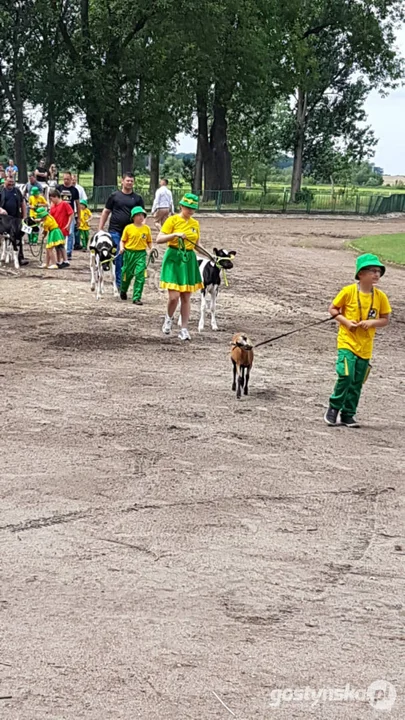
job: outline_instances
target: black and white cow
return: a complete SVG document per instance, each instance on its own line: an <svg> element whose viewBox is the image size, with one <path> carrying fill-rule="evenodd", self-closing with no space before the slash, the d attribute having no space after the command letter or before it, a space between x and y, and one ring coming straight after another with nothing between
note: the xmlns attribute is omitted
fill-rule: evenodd
<svg viewBox="0 0 405 720"><path fill-rule="evenodd" d="M21 230L22 221L7 214L2 213L0 216L0 236L2 240L1 245L0 262L9 263L12 257L13 262L16 269L20 268L18 256L18 243Z"/></svg>
<svg viewBox="0 0 405 720"><path fill-rule="evenodd" d="M236 251L228 251L224 249L213 248L213 253L215 260L198 257L198 262L202 280L205 287L201 290L201 299L200 318L198 327L198 331L202 332L204 328L206 311L209 310L211 317L211 324L212 330L217 331L218 327L215 314L218 295L221 282L221 273L222 267L225 271L233 268L232 258L236 255ZM211 298L207 309L207 296ZM181 325L181 315L177 324Z"/></svg>
<svg viewBox="0 0 405 720"><path fill-rule="evenodd" d="M115 255L115 247L110 234L104 230L100 230L93 235L89 245L90 255L91 291L96 290L96 299L98 300L104 292L104 273L110 272L113 289L113 295L118 297L118 289L116 284L115 267L114 261Z"/></svg>

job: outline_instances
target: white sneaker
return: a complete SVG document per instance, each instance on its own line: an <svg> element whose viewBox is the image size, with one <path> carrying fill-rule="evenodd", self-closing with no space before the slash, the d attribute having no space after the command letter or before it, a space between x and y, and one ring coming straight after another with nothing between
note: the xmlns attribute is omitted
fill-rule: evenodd
<svg viewBox="0 0 405 720"><path fill-rule="evenodd" d="M50 265L49 264L48 269L58 269L58 265L54 264L55 265Z"/></svg>
<svg viewBox="0 0 405 720"><path fill-rule="evenodd" d="M162 332L167 335L171 334L172 326L172 318L166 314L164 322L162 328Z"/></svg>
<svg viewBox="0 0 405 720"><path fill-rule="evenodd" d="M190 341L191 339L191 337L187 328L182 328L179 333L178 336L180 340L185 341Z"/></svg>

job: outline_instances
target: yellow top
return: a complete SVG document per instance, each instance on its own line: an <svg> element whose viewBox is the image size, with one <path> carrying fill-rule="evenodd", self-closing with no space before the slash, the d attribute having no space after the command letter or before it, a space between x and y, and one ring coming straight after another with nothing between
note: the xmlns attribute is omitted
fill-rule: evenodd
<svg viewBox="0 0 405 720"><path fill-rule="evenodd" d="M59 228L59 226L53 216L49 215L45 217L45 218L41 224L44 231L45 232L49 232L51 231Z"/></svg>
<svg viewBox="0 0 405 720"><path fill-rule="evenodd" d="M30 218L34 218L34 220L36 216L35 212L36 208L40 207L41 206L47 207L47 202L44 196L40 195L31 195L29 198L29 214Z"/></svg>
<svg viewBox="0 0 405 720"><path fill-rule="evenodd" d="M81 206L81 208L79 230L86 231L90 230L90 226L89 222L92 217L92 214L90 210L85 206Z"/></svg>
<svg viewBox="0 0 405 720"><path fill-rule="evenodd" d="M178 214L171 216L166 220L161 228L161 232L167 234L177 233L180 235L186 232L187 238L185 241L185 250L191 250L195 249L195 245L198 241L200 236L200 227L199 222L192 217L186 220ZM174 239L167 242L168 246L178 248L178 239ZM189 242L188 238L193 241L194 242Z"/></svg>
<svg viewBox="0 0 405 720"><path fill-rule="evenodd" d="M369 293L360 292L356 283L344 287L333 300L333 305L340 309L345 318L354 322L358 322L369 319L377 319L383 315L391 314L391 307L388 299L384 292L377 288L374 288L373 292ZM361 358L368 359L372 358L373 342L376 330L374 327L367 330L359 327L354 330L350 330L340 324L337 339L337 345L338 349L345 349L349 350Z"/></svg>
<svg viewBox="0 0 405 720"><path fill-rule="evenodd" d="M152 243L152 237L150 227L145 224L138 226L132 224L126 226L121 239L126 250L146 250L147 247L151 247Z"/></svg>

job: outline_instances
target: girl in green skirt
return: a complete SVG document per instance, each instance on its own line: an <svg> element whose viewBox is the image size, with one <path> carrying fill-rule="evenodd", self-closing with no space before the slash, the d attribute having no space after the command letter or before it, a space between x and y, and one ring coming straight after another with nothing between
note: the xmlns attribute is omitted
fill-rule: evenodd
<svg viewBox="0 0 405 720"><path fill-rule="evenodd" d="M166 315L162 329L167 336L171 333L173 317L180 297L182 326L178 337L183 341L191 339L188 329L188 323L190 312L190 294L204 288L195 252L200 236L199 222L191 217L198 208L198 197L190 193L186 193L179 204L181 208L180 213L169 217L164 223L157 237L157 244L167 243L168 247L163 258L160 280L160 287L168 290L169 295Z"/></svg>

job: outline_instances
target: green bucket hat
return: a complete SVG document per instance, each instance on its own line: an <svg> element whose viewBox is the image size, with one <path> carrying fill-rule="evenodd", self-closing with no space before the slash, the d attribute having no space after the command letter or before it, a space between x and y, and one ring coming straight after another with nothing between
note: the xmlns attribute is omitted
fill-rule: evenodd
<svg viewBox="0 0 405 720"><path fill-rule="evenodd" d="M35 196L40 194L40 191L38 187L35 186L31 188L30 195L35 195Z"/></svg>
<svg viewBox="0 0 405 720"><path fill-rule="evenodd" d="M133 217L138 214L143 214L145 218L147 215L147 214L144 209L140 206L135 206L131 211L131 217Z"/></svg>
<svg viewBox="0 0 405 720"><path fill-rule="evenodd" d="M196 210L200 209L199 208L199 197L196 195L190 193L186 193L183 197L181 201L180 200L179 205Z"/></svg>
<svg viewBox="0 0 405 720"><path fill-rule="evenodd" d="M38 207L35 212L37 220L38 219L44 219L49 213L48 214L48 209L44 207Z"/></svg>
<svg viewBox="0 0 405 720"><path fill-rule="evenodd" d="M356 264L355 279L358 280L358 276L360 271L368 267L381 267L381 276L383 276L385 272L386 268L380 261L378 257L374 254L366 253L358 256L356 260Z"/></svg>
<svg viewBox="0 0 405 720"><path fill-rule="evenodd" d="M88 207L88 201L84 199L82 199L81 201L80 199L80 204L85 206Z"/></svg>

